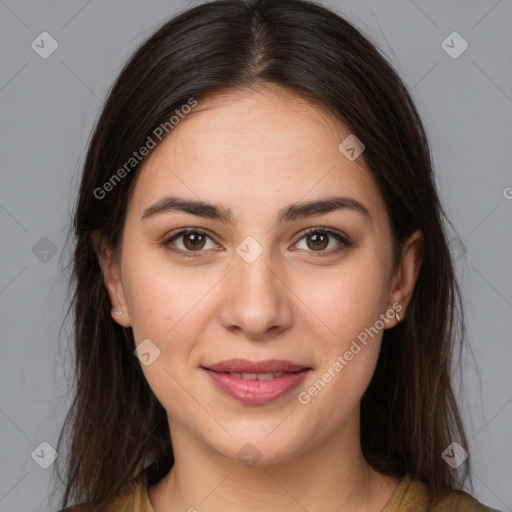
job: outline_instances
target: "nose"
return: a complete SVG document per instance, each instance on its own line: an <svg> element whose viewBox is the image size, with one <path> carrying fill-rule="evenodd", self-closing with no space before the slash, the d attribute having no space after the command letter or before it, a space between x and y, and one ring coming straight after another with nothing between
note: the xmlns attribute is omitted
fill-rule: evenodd
<svg viewBox="0 0 512 512"><path fill-rule="evenodd" d="M246 260L238 254L234 255L233 267L224 280L220 311L220 320L225 329L232 331L242 333L248 338L262 340L277 335L290 327L293 321L293 311L291 302L293 295L282 266L273 264L269 252L264 250L254 261Z"/></svg>

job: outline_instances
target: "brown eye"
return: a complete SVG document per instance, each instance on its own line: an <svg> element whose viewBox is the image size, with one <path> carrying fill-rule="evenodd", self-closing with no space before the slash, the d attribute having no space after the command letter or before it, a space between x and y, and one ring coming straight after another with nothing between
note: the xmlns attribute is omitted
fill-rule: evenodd
<svg viewBox="0 0 512 512"><path fill-rule="evenodd" d="M204 247L206 238L204 235L198 233L192 232L194 233L189 233L182 235L183 243L186 248L190 250L198 249L202 249Z"/></svg>
<svg viewBox="0 0 512 512"><path fill-rule="evenodd" d="M332 254L345 248L350 246L353 243L346 237L341 234L325 228L313 228L306 231L297 243L297 247L303 249L299 245L304 238L306 241L305 248L307 252L313 252L320 253L317 255L327 255ZM339 242L333 246L332 242L333 240Z"/></svg>
<svg viewBox="0 0 512 512"><path fill-rule="evenodd" d="M190 257L199 256L208 249L212 249L216 247L216 245L207 233L199 229L185 229L187 230L182 230L166 239L163 243L163 246L167 249L177 254ZM210 241L210 247L206 246L208 241Z"/></svg>
<svg viewBox="0 0 512 512"><path fill-rule="evenodd" d="M315 250L318 249L324 249L328 246L329 238L325 233L318 232L313 234L306 236L307 242L308 247Z"/></svg>

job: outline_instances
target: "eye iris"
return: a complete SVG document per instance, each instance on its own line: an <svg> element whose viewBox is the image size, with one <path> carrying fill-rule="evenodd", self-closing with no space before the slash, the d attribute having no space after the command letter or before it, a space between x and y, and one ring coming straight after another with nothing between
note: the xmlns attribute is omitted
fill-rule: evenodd
<svg viewBox="0 0 512 512"><path fill-rule="evenodd" d="M317 233L309 235L308 236L308 247L314 249L323 249L327 246L326 244L328 237L326 234L322 233ZM312 238L313 240L313 246L310 245L309 242Z"/></svg>
<svg viewBox="0 0 512 512"><path fill-rule="evenodd" d="M184 244L187 249L199 249L203 248L205 242L205 238L204 235L196 233L189 233L184 235L183 234ZM191 238L193 239L192 244L190 247L189 244Z"/></svg>

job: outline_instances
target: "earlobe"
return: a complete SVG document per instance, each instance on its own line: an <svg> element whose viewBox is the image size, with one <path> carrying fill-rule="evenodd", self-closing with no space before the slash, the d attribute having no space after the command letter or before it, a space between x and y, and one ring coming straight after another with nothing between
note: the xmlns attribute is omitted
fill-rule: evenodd
<svg viewBox="0 0 512 512"><path fill-rule="evenodd" d="M103 281L109 295L112 306L111 315L114 321L124 327L130 327L130 320L126 306L126 302L120 274L119 267L114 257L113 252L99 231L95 231L91 233L91 238L96 256L103 275Z"/></svg>

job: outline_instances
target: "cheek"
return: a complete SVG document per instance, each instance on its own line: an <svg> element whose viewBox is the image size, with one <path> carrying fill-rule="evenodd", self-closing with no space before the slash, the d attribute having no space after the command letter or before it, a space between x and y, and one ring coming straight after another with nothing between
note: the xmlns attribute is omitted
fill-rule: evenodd
<svg viewBox="0 0 512 512"><path fill-rule="evenodd" d="M335 428L358 404L372 377L379 354L383 325L379 315L385 312L387 303L387 275L381 263L369 252L340 266L328 276L317 275L316 279L308 278L303 289L297 293L307 306L309 321L316 333L315 340L315 359L318 363L314 377L301 389L304 393L300 402L307 408L311 406L310 412L318 407L317 411L324 411L311 416L311 421L316 422L315 418L324 418L325 411L330 411L329 420L323 425L319 424L314 428L325 429Z"/></svg>
<svg viewBox="0 0 512 512"><path fill-rule="evenodd" d="M387 277L378 264L365 263L362 261L355 264L342 266L331 272L308 277L300 283L295 283L297 294L303 302L312 321L319 325L319 333L326 335L322 337L327 347L332 345L332 349L342 350L345 344L354 338L366 328L374 325L379 316L385 310L388 291L386 287Z"/></svg>
<svg viewBox="0 0 512 512"><path fill-rule="evenodd" d="M350 272L339 272L330 279L325 281L320 289L317 280L315 293L310 295L309 309L320 312L322 332L315 337L315 358L318 363L312 376L301 390L302 394L298 400L306 410L305 422L311 422L311 428L327 434L338 427L358 405L372 378L379 354L383 325L380 315L385 312L385 280L380 272L376 271L359 272L354 266Z"/></svg>
<svg viewBox="0 0 512 512"><path fill-rule="evenodd" d="M125 271L126 291L131 324L137 346L147 338L156 345L158 356L150 366L141 365L149 385L167 410L173 410L177 407L194 406L194 403L187 405L190 396L184 392L179 383L188 382L190 368L196 366L201 357L201 347L199 343L215 315L215 286L218 281L218 276L216 272L204 273L198 278L198 269L173 266L164 258L152 258L143 253L138 257L134 255Z"/></svg>
<svg viewBox="0 0 512 512"><path fill-rule="evenodd" d="M157 342L167 343L174 333L183 329L194 330L194 323L189 320L196 315L201 307L201 300L205 296L212 285L207 278L198 279L193 273L194 269L176 268L167 263L164 257L157 260L146 257L133 257L130 264L125 273L126 292L130 319L136 340L147 338L153 338Z"/></svg>
<svg viewBox="0 0 512 512"><path fill-rule="evenodd" d="M315 432L320 438L328 436L339 429L341 425L353 422L358 417L356 413L363 395L371 380L377 360L380 340L376 338L366 347L360 346L354 353L350 350L344 351L334 354L327 365L317 371L315 377L302 389L298 399L303 419L303 428ZM350 360L345 357L347 352L353 353Z"/></svg>
<svg viewBox="0 0 512 512"><path fill-rule="evenodd" d="M189 382L191 358L198 340L204 330L205 319L211 317L211 311L205 311L208 306L208 291L212 286L208 279L198 280L182 269L173 269L170 265L151 262L146 258L132 258L130 268L126 269L125 280L130 318L134 336L137 346L148 338L157 347L156 352L158 356L148 365L144 365L141 358L141 368L150 388L164 408L186 424L185 413L199 415L201 421L206 421L192 396L200 395Z"/></svg>

